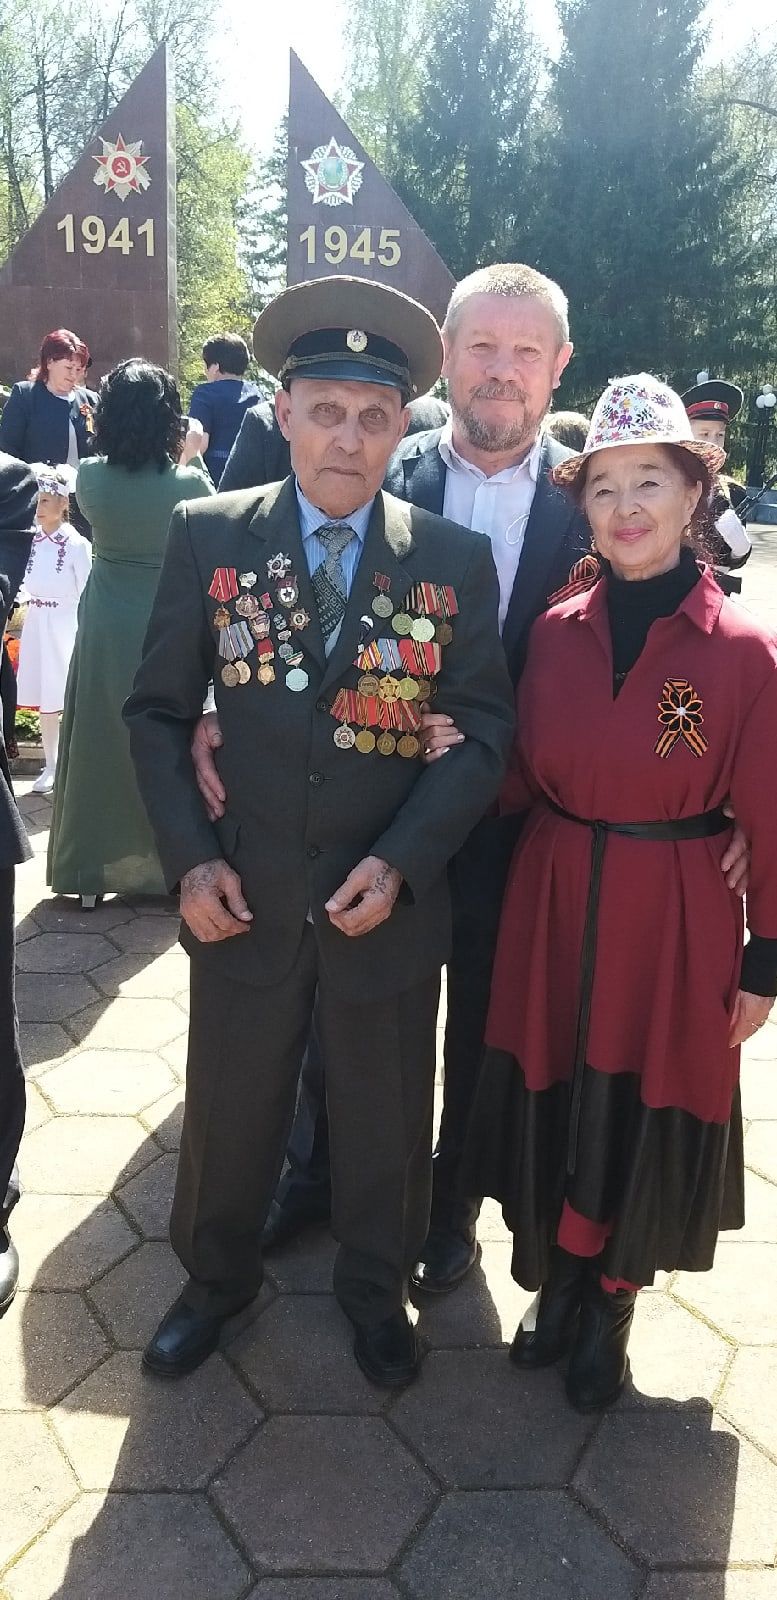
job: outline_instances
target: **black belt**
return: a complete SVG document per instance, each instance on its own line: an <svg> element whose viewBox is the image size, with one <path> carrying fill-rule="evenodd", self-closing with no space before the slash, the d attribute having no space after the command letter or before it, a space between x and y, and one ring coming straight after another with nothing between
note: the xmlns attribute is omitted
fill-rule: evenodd
<svg viewBox="0 0 777 1600"><path fill-rule="evenodd" d="M592 858L586 909L581 960L580 993L573 1074L571 1090L567 1172L571 1177L576 1169L583 1077L587 1048L597 943L598 905L604 854L608 834L612 833L633 838L666 841L680 841L715 836L730 828L733 824L720 807L694 816L664 821L621 823L584 819L567 811L552 801L546 800L550 810L564 819L592 830Z"/></svg>

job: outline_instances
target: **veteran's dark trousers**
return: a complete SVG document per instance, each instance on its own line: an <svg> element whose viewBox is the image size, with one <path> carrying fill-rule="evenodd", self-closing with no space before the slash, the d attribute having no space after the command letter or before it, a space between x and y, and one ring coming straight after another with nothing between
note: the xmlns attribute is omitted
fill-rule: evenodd
<svg viewBox="0 0 777 1600"><path fill-rule="evenodd" d="M15 1163L22 1137L25 1117L25 1084L20 1054L14 990L15 967L14 918L14 867L0 868L0 1228L4 1225L19 1193Z"/></svg>
<svg viewBox="0 0 777 1600"><path fill-rule="evenodd" d="M344 1312L355 1322L374 1328L403 1304L408 1274L426 1237L431 1201L431 1151L438 975L386 1001L352 1005L335 992L319 960L314 929L308 924L294 968L280 984L260 989L217 976L204 961L192 958L190 1026L184 1123L171 1222L171 1243L191 1278L184 1295L198 1309L229 1312L257 1292L262 1282L261 1231L279 1175L295 1103L298 1078L316 999L318 1030L326 1057L332 1182L332 1230L340 1245L334 1268L334 1289Z"/></svg>

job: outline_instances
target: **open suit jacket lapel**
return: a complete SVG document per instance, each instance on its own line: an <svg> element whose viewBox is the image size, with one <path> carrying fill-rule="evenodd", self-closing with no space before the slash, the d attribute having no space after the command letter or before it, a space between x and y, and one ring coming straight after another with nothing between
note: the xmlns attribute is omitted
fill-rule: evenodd
<svg viewBox="0 0 777 1600"><path fill-rule="evenodd" d="M522 551L503 630L503 642L510 667L520 650L525 630L544 607L548 594L548 581L560 548L571 524L577 513L574 504L565 492L551 482L549 476L551 464L545 439L540 457L536 488L526 529Z"/></svg>
<svg viewBox="0 0 777 1600"><path fill-rule="evenodd" d="M326 666L323 686L342 675L355 661L362 616L369 616L372 622L377 623L370 607L375 593L374 577L377 571L389 580L389 595L396 609L408 591L415 577L412 563L405 564L415 547L410 527L410 510L381 491L375 499L359 564L354 578L339 637ZM390 629L390 620L382 626Z"/></svg>
<svg viewBox="0 0 777 1600"><path fill-rule="evenodd" d="M404 497L409 503L439 515L443 514L446 468L439 451L436 435L435 443L421 452L404 458L402 464L404 479Z"/></svg>
<svg viewBox="0 0 777 1600"><path fill-rule="evenodd" d="M326 660L317 604L314 596L300 529L298 504L293 478L289 477L266 494L251 520L248 531L252 541L246 540L246 568L256 566L258 577L257 589L260 593L271 586L267 576L267 560L280 551L290 556L293 571L298 583L300 603L310 617L310 623L303 631L293 636L295 645L314 658L320 668L324 667ZM261 541L263 548L258 556L253 540Z"/></svg>

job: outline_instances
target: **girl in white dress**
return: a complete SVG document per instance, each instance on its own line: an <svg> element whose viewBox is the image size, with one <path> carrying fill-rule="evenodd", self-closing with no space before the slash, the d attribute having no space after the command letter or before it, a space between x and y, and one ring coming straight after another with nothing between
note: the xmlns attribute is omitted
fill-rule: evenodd
<svg viewBox="0 0 777 1600"><path fill-rule="evenodd" d="M42 466L37 469L39 491L35 533L19 601L26 602L27 611L21 637L17 685L19 706L39 710L45 765L32 790L37 793L50 793L54 787L60 722L68 670L76 636L78 603L91 568L91 545L68 522L68 501L74 474L67 466Z"/></svg>

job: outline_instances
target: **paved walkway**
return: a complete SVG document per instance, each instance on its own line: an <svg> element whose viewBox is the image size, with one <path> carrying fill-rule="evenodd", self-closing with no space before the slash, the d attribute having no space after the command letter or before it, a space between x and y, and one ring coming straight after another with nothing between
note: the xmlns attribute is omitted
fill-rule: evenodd
<svg viewBox="0 0 777 1600"><path fill-rule="evenodd" d="M483 1219L481 1263L460 1291L418 1318L428 1351L419 1383L400 1397L386 1397L363 1380L351 1357L348 1331L329 1291L333 1243L322 1231L272 1257L257 1319L227 1349L178 1386L151 1381L140 1372L139 1351L182 1281L165 1234L181 1120L187 975L171 905L110 903L89 916L47 894L43 871L50 805L29 795L30 781L19 786L37 857L19 872L19 1000L31 1098L21 1166L26 1193L13 1222L23 1261L23 1291L0 1327L0 1595L7 1600L421 1600L777 1600L777 1024L769 1024L744 1054L749 1208L746 1231L723 1239L710 1276L676 1275L640 1298L632 1344L633 1382L615 1410L601 1419L580 1419L566 1407L557 1370L524 1377L507 1363L505 1350L528 1298L510 1281L508 1237L493 1206ZM746 601L777 625L777 535L764 529L746 579Z"/></svg>

